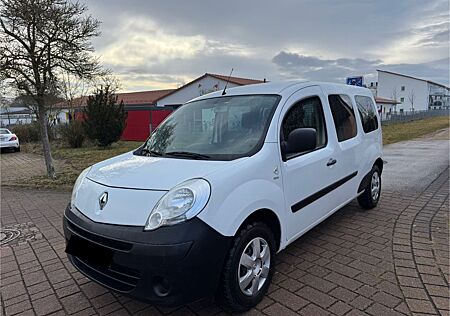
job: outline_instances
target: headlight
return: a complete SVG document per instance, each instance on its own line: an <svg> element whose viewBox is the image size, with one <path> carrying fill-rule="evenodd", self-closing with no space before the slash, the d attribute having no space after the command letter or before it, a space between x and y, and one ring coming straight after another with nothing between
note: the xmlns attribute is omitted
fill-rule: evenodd
<svg viewBox="0 0 450 316"><path fill-rule="evenodd" d="M208 182L203 179L191 179L180 184L173 188L160 199L151 212L146 222L144 230L153 230L162 226L173 225L185 221L194 217L203 210L209 199L211 190Z"/></svg>
<svg viewBox="0 0 450 316"><path fill-rule="evenodd" d="M73 188L71 198L71 208L75 207L74 206L74 203L76 199L78 190L82 183L84 179L88 173L90 171L91 167L88 167L81 172L76 181Z"/></svg>

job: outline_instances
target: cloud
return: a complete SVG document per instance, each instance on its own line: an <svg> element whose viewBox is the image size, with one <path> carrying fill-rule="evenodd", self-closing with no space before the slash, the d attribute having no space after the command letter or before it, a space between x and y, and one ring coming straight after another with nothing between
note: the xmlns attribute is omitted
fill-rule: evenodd
<svg viewBox="0 0 450 316"><path fill-rule="evenodd" d="M295 78L305 80L339 82L344 83L346 77L358 75L364 75L366 82L375 81L377 77L376 73L376 69L388 70L404 74L436 81L445 84L449 84L449 70L450 59L447 58L427 63L415 64L401 63L403 64L385 64L381 59L371 60L360 58L354 58L324 59L312 56L306 56L296 53L282 51L273 57L272 61L278 68L280 73L287 78Z"/></svg>
<svg viewBox="0 0 450 316"><path fill-rule="evenodd" d="M375 68L391 66L399 70L428 74L446 81L445 72L425 64L430 61L448 58L449 0L381 0L375 1L363 0L329 1L305 0L285 0L276 3L270 0L257 0L217 2L202 0L187 2L182 0L162 1L127 0L85 0L92 14L102 21L102 36L94 40L94 45L104 64L112 69L121 79L126 90L164 88L177 86L207 72L227 74L234 67L234 75L272 80L283 78L299 78L342 82L349 75L365 75L371 80L375 79Z"/></svg>
<svg viewBox="0 0 450 316"><path fill-rule="evenodd" d="M282 51L273 57L272 62L277 65L280 72L287 78L297 78L307 80L312 80L338 82L345 82L345 78L349 76L363 75L371 79L374 75L374 70L381 64L381 60L369 60L361 58L356 58L322 59L318 57L306 56L296 53Z"/></svg>

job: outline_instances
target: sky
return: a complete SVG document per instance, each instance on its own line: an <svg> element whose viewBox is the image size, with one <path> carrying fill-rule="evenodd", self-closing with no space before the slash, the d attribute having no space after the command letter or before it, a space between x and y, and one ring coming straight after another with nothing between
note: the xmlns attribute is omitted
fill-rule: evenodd
<svg viewBox="0 0 450 316"><path fill-rule="evenodd" d="M239 0L217 1L198 0L194 1L172 0L161 1L147 0L87 0L88 12L101 21L101 36L93 40L96 53L104 65L112 70L120 80L124 91L135 91L176 88L206 73L228 74L233 67L235 76L272 81L286 79L316 80L344 83L347 76L363 75L366 83L376 80L376 69L388 70L439 82L449 85L449 0Z"/></svg>

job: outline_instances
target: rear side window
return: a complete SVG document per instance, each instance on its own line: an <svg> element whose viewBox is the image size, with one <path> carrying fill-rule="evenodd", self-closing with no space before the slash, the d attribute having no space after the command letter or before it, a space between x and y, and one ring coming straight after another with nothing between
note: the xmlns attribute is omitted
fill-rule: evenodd
<svg viewBox="0 0 450 316"><path fill-rule="evenodd" d="M285 116L282 125L282 136L281 134L282 141L286 141L290 133L297 128L315 128L317 135L317 142L316 149L324 147L327 142L327 137L325 125L325 121L323 111L322 104L319 97L312 97L300 101L291 107ZM289 155L288 159L303 153L294 153Z"/></svg>
<svg viewBox="0 0 450 316"><path fill-rule="evenodd" d="M350 98L346 95L329 95L328 98L336 130L337 136L339 142L347 140L352 138L356 136L357 130L355 116L351 102Z"/></svg>
<svg viewBox="0 0 450 316"><path fill-rule="evenodd" d="M355 99L361 119L363 127L365 133L368 133L377 129L378 129L378 121L375 110L375 106L371 98L366 96L360 96L356 95Z"/></svg>

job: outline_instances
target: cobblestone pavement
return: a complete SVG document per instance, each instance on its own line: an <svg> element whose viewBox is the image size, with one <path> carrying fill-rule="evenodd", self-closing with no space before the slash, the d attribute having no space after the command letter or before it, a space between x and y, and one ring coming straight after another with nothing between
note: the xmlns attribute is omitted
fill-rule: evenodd
<svg viewBox="0 0 450 316"><path fill-rule="evenodd" d="M385 191L378 207L369 211L363 211L353 202L299 239L278 255L277 269L269 293L260 305L251 311L249 315L323 315L327 314L344 315L420 315L424 314L449 315L449 234L448 229L449 217L449 176L447 168L420 194L402 194ZM207 315L226 314L212 302L205 301L174 309L155 307L113 293L89 280L74 269L68 261L64 252L64 239L61 225L62 213L69 199L69 193L22 189L3 188L1 200L1 227L24 230L28 238L16 239L0 247L1 263L1 310L3 315L62 315L66 314L83 315L99 314L134 315Z"/></svg>
<svg viewBox="0 0 450 316"><path fill-rule="evenodd" d="M0 154L0 165L1 185L8 185L15 184L18 182L23 182L32 177L46 174L46 169L43 156L31 153L26 153L20 152L18 153L5 151ZM56 170L61 170L63 166L62 162L54 160Z"/></svg>

